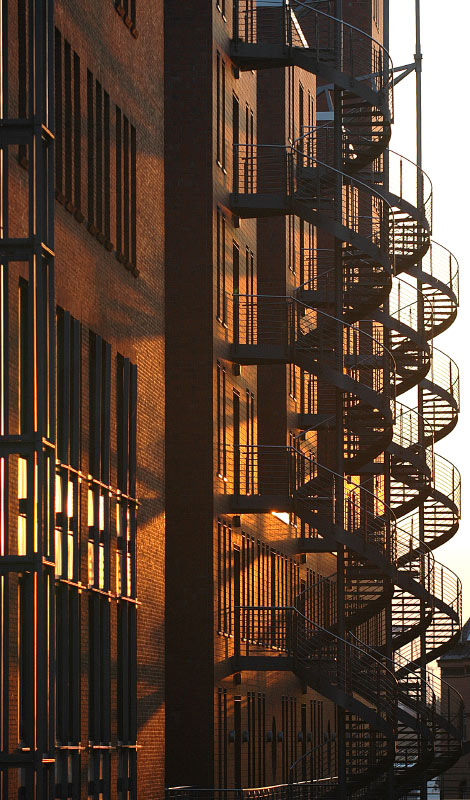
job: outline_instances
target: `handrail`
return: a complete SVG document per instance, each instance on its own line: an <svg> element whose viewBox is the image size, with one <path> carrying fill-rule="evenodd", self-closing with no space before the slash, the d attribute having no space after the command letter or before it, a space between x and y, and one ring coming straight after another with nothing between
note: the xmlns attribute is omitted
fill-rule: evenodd
<svg viewBox="0 0 470 800"><path fill-rule="evenodd" d="M391 291L389 297L389 314L393 318L419 333L419 321L418 317L420 300L423 305L425 319L427 315L432 317L432 302L419 289L416 285L411 284L400 276L398 276L393 279ZM409 319L405 319L408 315Z"/></svg>
<svg viewBox="0 0 470 800"><path fill-rule="evenodd" d="M352 650L360 655L369 654L367 651L372 649L351 633L347 632L357 643L357 645L319 625L315 622L309 619L294 606L260 605L251 605L247 606L242 605L234 607L234 613L244 611L261 611L270 614L273 612L291 613L293 618L300 619L304 622L312 625L315 631L321 634L325 634L327 638L348 646ZM392 679L392 683L395 683L395 678L393 672L382 664L382 655L376 650L374 655L370 655L371 660L387 674ZM295 639L292 641L286 640L288 646L290 643L289 652L295 645Z"/></svg>
<svg viewBox="0 0 470 800"><path fill-rule="evenodd" d="M398 158L400 161L400 166L404 161L411 166L416 172L416 202L412 203L419 209L419 205L421 204L423 209L427 208L428 203L432 200L433 190L432 180L424 169L410 159L388 148L386 152L391 156ZM419 180L425 178L429 186L428 191L428 195L420 200L418 188ZM408 199L403 196L403 190L402 179L403 177L401 167L400 170L400 177L399 192L397 196L404 200ZM397 194L393 189L393 188L389 189L390 193ZM389 160L389 170L390 168L390 158ZM392 162L393 164L394 159L393 157Z"/></svg>
<svg viewBox="0 0 470 800"><path fill-rule="evenodd" d="M446 247L432 239L430 248L423 258L421 268L424 272L439 280L451 290L455 294L457 305L459 302L459 264L454 254ZM439 255L443 250L446 255L446 267L444 268L442 260L435 253L436 248ZM444 278L443 273L449 273Z"/></svg>
<svg viewBox="0 0 470 800"><path fill-rule="evenodd" d="M304 353L317 353L318 348L322 349L323 364L329 360L325 348L330 348L332 353L338 349L338 336L349 337L343 367L355 385L385 396L392 407L394 402L394 381L396 366L393 355L380 339L358 327L362 321L352 324L311 306L295 297L282 295L237 295L233 296L233 348L237 348L260 345L282 347L296 346ZM363 368L371 371L364 382L360 373ZM317 332L320 337L318 342L311 341L308 337ZM331 368L336 368L343 375L342 367L330 364ZM349 388L345 387L343 391L354 391L352 384ZM371 320L365 320L363 324L372 325ZM384 374L391 376L387 381Z"/></svg>
<svg viewBox="0 0 470 800"><path fill-rule="evenodd" d="M354 30L358 33L367 38L383 52L386 54L391 64L393 64L392 59L388 51L381 42L373 38L370 34L343 20L332 15L330 15L317 9L313 9L301 0L293 0L297 5L307 9L307 10L328 18L335 22L345 26L350 29ZM289 0L284 1L290 6ZM258 3L263 3L263 0L258 0ZM268 2L271 0L265 0Z"/></svg>
<svg viewBox="0 0 470 800"><path fill-rule="evenodd" d="M295 143L289 144L271 144L247 143L239 142L233 144L233 148L240 149L240 148L255 149L274 149L288 151L295 153L302 158L308 158L314 161L321 166L343 177L366 190L369 194L374 194L381 198L389 207L392 214L393 208L388 199L375 187L360 179L353 177L322 161L317 159L313 156L302 152L295 147Z"/></svg>
<svg viewBox="0 0 470 800"><path fill-rule="evenodd" d="M252 300L264 299L285 301L295 304L315 313L321 317L326 318L341 325L350 330L358 333L367 340L371 341L390 357L391 363L395 367L395 360L391 351L379 339L347 322L315 307L311 306L292 296L288 295L263 295L237 294L232 296L236 302L246 297ZM371 320L357 320L357 325L362 322L370 324Z"/></svg>
<svg viewBox="0 0 470 800"><path fill-rule="evenodd" d="M397 401L396 406L396 415L393 436L393 442L405 449L412 447L423 454L426 463L432 474L433 466L433 429L424 415L420 414L416 408L409 407L403 403ZM426 445L420 443L421 429L422 425L425 435L428 430L427 436L431 439L430 444Z"/></svg>

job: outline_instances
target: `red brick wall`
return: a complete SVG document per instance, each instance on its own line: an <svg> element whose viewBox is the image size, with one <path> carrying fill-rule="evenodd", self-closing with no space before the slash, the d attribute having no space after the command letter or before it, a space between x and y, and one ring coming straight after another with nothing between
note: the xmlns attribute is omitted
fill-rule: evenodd
<svg viewBox="0 0 470 800"><path fill-rule="evenodd" d="M81 223L59 203L55 203L56 301L82 323L82 450L80 468L85 475L89 472L86 424L88 397L87 328L92 330L111 344L113 366L118 352L138 365L137 494L139 501L137 544L138 642L138 798L163 797L164 743L164 375L163 256L164 252L163 189L163 13L161 3L137 3L137 39L126 26L110 0L97 7L93 2L77 3L64 1L55 3L55 23L81 60L82 158L82 209L85 218ZM87 118L86 73L88 68L109 94L111 125L111 236L115 243L115 170L114 107L116 103L137 130L137 250L138 276L130 271L87 230ZM81 744L87 746L89 717L87 676L89 665L87 590L83 589L81 609ZM111 798L117 798L116 656L116 605L111 600L111 693L112 703ZM11 313L11 385L18 386L17 359L13 351L17 340L18 274L28 277L24 267L10 269ZM86 587L87 564L87 497L83 483L81 530L81 579ZM116 486L116 436L115 371L112 375L111 483ZM26 171L17 164L12 173L17 189L16 229L26 213L19 188L25 181ZM88 752L83 750L81 797L88 797ZM12 54L16 44L16 22L12 19ZM114 559L111 563L111 593L116 582ZM12 513L17 515L17 500L12 489ZM12 96L17 92L15 69L12 73ZM12 655L16 652L15 634L12 640ZM19 406L13 390L13 408ZM12 601L17 590L12 586ZM12 717L12 731L17 729Z"/></svg>

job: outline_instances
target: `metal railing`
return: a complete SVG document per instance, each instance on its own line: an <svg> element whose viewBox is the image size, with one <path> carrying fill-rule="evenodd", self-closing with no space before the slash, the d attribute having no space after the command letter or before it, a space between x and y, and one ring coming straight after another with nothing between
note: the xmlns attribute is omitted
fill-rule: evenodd
<svg viewBox="0 0 470 800"><path fill-rule="evenodd" d="M341 63L341 72L358 81L385 101L388 107L389 120L393 117L393 65L390 57L382 44L360 29L333 16L298 0L254 0L234 0L234 41L252 44L277 44L287 48L299 48L308 51L317 61L335 65L335 45L339 40L342 44L342 51L339 56Z"/></svg>
<svg viewBox="0 0 470 800"><path fill-rule="evenodd" d="M426 172L408 158L391 150L387 150L388 164L387 174L388 190L393 194L417 208L427 223L430 231L432 227L432 182ZM375 182L381 185L383 181L383 173L379 166L374 173Z"/></svg>
<svg viewBox="0 0 470 800"><path fill-rule="evenodd" d="M295 358L295 350L301 351L304 360L311 358L312 366L318 364L348 375L358 384L362 384L388 400L392 408L394 400L394 385L395 363L392 355L379 338L382 329L375 329L376 337L362 328L374 328L371 321L349 324L292 297L261 295L233 295L233 337L234 357L237 357L237 346L244 345L271 348L272 353L276 347L288 356L290 348L294 348L291 358Z"/></svg>
<svg viewBox="0 0 470 800"><path fill-rule="evenodd" d="M331 687L335 687L351 695L359 696L373 708L378 716L391 725L395 725L396 682L392 673L374 656L369 654L365 645L341 638L310 620L294 607L262 606L242 606L234 608L235 657L252 654L254 648L281 650L294 658L294 671L299 668L314 673L313 683L323 682Z"/></svg>
<svg viewBox="0 0 470 800"><path fill-rule="evenodd" d="M422 434L427 435L432 439L432 428L424 416L418 413L417 409L411 408L400 402L396 402L396 416L393 431L393 442L398 445L406 452L406 450L411 450L414 457L418 456L429 479L433 479L434 461L434 453L432 443L427 446L420 444Z"/></svg>
<svg viewBox="0 0 470 800"><path fill-rule="evenodd" d="M427 376L427 380L441 388L455 400L458 408L460 403L460 388L459 369L455 361L447 354L434 346L432 352L432 356L430 370Z"/></svg>
<svg viewBox="0 0 470 800"><path fill-rule="evenodd" d="M188 786L166 788L165 793L166 800L320 800L330 793L332 788L337 785L338 780L336 776L314 779L307 782L296 782L262 787L221 789L213 788L200 788Z"/></svg>
<svg viewBox="0 0 470 800"><path fill-rule="evenodd" d="M452 462L440 455L434 452L434 488L441 494L450 500L452 504L456 507L458 519L460 517L461 501L461 476L459 471Z"/></svg>
<svg viewBox="0 0 470 800"><path fill-rule="evenodd" d="M388 255L392 263L394 255L394 219L395 211L379 190L360 180L353 178L293 146L287 145L263 145L239 143L234 145L234 196L257 195L274 195L297 200L328 217L336 220L334 201L336 186L339 177L344 183L342 198L342 225L365 239Z"/></svg>
<svg viewBox="0 0 470 800"><path fill-rule="evenodd" d="M457 304L459 301L459 267L457 259L447 248L432 240L430 248L423 258L421 267L423 271L447 286L454 296Z"/></svg>
<svg viewBox="0 0 470 800"><path fill-rule="evenodd" d="M397 277L393 279L391 291L389 297L389 313L393 317L400 323L407 326L417 332L421 332L421 314L424 314L425 331L429 333L432 329L433 308L431 300L418 289L416 285L413 285L402 278Z"/></svg>
<svg viewBox="0 0 470 800"><path fill-rule="evenodd" d="M396 561L395 515L381 497L372 493L364 486L317 463L308 447L305 443L302 450L288 446L241 445L228 448L227 454L227 490L240 498L252 496L269 498L270 502L292 500L297 514L309 525L309 536L318 536L334 523L337 512L337 498L342 497L342 522L338 521L353 538L357 536L358 548L364 543L372 544L376 551L392 562Z"/></svg>

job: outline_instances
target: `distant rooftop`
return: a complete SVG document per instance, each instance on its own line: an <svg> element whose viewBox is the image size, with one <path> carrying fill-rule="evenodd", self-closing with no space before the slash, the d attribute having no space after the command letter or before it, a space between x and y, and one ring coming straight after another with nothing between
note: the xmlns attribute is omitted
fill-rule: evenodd
<svg viewBox="0 0 470 800"><path fill-rule="evenodd" d="M439 662L462 659L470 659L470 617L462 628L460 637L457 643L442 656L439 658Z"/></svg>

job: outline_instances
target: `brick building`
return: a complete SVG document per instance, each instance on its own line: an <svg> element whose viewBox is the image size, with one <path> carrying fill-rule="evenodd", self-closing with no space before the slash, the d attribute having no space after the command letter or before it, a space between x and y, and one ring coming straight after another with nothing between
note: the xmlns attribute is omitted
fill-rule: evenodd
<svg viewBox="0 0 470 800"><path fill-rule="evenodd" d="M160 4L82 2L22 1L2 5L2 266L1 595L1 798L152 798L162 795L164 735L163 659L164 538L163 147L163 11Z"/></svg>
<svg viewBox="0 0 470 800"><path fill-rule="evenodd" d="M455 763L461 752L461 697L425 669L460 636L461 587L457 577L436 561L433 551L459 529L459 472L435 452L434 445L457 424L459 371L451 359L429 343L454 320L458 303L458 266L450 251L431 241L431 185L420 167L388 149L393 117L393 75L387 49L387 0L240 0L74 3L69 0L5 0L2 5L0 420L0 709L0 798L121 800L179 798L265 796L319 798L426 796L426 783ZM396 399L412 389L416 400L408 407Z"/></svg>
<svg viewBox="0 0 470 800"><path fill-rule="evenodd" d="M393 77L387 49L388 5L378 0L303 2L231 0L176 4L165 2L166 482L166 777L169 798L196 798L220 788L226 797L282 796L291 783L298 797L395 797L416 791L425 798L427 782L460 754L461 698L451 691L437 712L438 682L425 666L454 642L460 631L461 588L458 579L435 560L433 550L458 529L460 484L457 470L434 452L434 444L455 426L458 413L458 373L452 361L429 343L454 320L458 301L457 264L452 254L431 240L431 187L420 167L388 149L393 113ZM412 389L415 397L410 408L395 399Z"/></svg>
<svg viewBox="0 0 470 800"><path fill-rule="evenodd" d="M443 678L449 685L453 687L462 695L464 702L464 753L458 761L440 777L440 797L451 800L457 798L464 800L470 796L470 750L469 746L470 734L470 620L468 620L463 627L458 642L440 658L438 663Z"/></svg>

